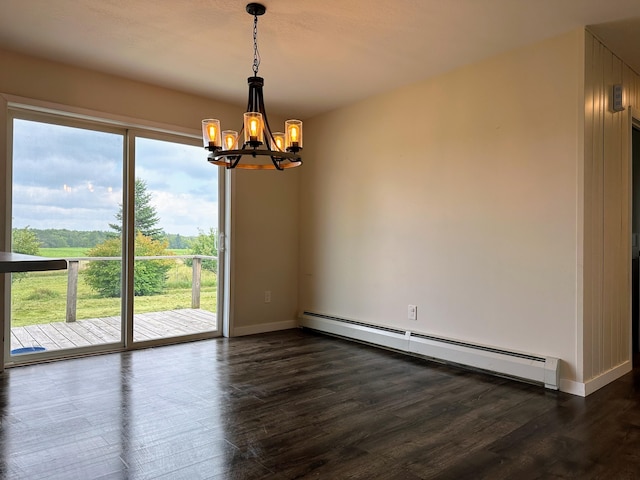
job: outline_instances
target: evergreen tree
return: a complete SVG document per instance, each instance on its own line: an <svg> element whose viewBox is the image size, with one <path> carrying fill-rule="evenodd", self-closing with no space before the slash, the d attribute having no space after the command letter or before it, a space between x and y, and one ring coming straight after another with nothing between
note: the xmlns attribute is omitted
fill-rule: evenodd
<svg viewBox="0 0 640 480"><path fill-rule="evenodd" d="M145 181L137 178L135 180L134 205L134 222L136 235L139 231L143 235L154 240L161 240L166 236L161 228L156 228L159 221L155 207L151 204L152 194L147 191L147 186ZM123 209L121 204L116 217L118 223L108 225L121 236L122 231Z"/></svg>

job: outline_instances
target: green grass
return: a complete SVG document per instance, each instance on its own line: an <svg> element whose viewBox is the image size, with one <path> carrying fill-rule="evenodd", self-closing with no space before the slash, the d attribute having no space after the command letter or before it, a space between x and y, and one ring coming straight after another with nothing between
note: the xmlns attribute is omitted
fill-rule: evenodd
<svg viewBox="0 0 640 480"><path fill-rule="evenodd" d="M91 248L81 247L65 247L63 248L40 248L39 251L40 256L51 258L63 258L82 257L86 257L88 252Z"/></svg>
<svg viewBox="0 0 640 480"><path fill-rule="evenodd" d="M11 286L12 294L11 327L48 323L65 320L66 314L67 286L67 271L55 271L53 272L32 272L18 280L14 279ZM175 265L169 272L165 292L161 295L134 297L134 313L155 312L186 308L191 308L191 280L192 270L180 261L176 261ZM121 315L121 298L101 298L84 282L82 262L78 281L77 320ZM215 273L203 270L201 281L201 308L215 312L217 307L217 279Z"/></svg>
<svg viewBox="0 0 640 480"><path fill-rule="evenodd" d="M176 255L187 255L191 254L190 251L190 249L167 249Z"/></svg>

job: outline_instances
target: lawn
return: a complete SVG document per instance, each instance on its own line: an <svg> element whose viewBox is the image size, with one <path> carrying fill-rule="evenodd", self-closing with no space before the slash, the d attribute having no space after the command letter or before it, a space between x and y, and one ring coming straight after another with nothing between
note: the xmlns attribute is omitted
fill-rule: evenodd
<svg viewBox="0 0 640 480"><path fill-rule="evenodd" d="M13 279L11 288L12 314L11 326L13 327L60 321L64 321L66 316L67 282L67 271L55 271L53 272L34 272L18 276ZM169 272L164 293L160 295L134 297L134 312L139 313L163 311L186 308L191 308L191 287L192 269L184 264L182 260L177 259L175 264ZM77 320L121 315L121 298L100 298L85 282L83 276L83 265L87 263L81 262L78 284ZM215 312L217 307L217 279L215 273L202 270L201 287L201 308ZM86 249L77 248L51 249L41 249L41 256L69 258L85 256Z"/></svg>
<svg viewBox="0 0 640 480"><path fill-rule="evenodd" d="M87 252L91 249L82 247L78 248L70 247L63 248L39 248L39 255L46 257L53 258L62 258L83 257L87 256L86 252Z"/></svg>

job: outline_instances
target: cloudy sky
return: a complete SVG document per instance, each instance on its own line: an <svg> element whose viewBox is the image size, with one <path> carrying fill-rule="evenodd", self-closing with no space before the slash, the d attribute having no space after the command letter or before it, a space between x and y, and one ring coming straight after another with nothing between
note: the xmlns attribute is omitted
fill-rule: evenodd
<svg viewBox="0 0 640 480"><path fill-rule="evenodd" d="M123 184L123 136L115 133L107 133L16 119L14 123L12 217L14 228L30 227L36 229L102 230L109 231L109 223L114 223L122 202ZM136 177L145 181L160 220L159 226L167 233L190 236L217 227L217 181L218 168L207 163L205 149L201 148L142 138L136 138Z"/></svg>

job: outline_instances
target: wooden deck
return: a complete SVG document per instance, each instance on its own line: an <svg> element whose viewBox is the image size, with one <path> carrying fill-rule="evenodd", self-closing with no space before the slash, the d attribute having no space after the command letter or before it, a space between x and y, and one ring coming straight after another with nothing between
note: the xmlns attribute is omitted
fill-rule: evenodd
<svg viewBox="0 0 640 480"><path fill-rule="evenodd" d="M71 323L59 322L11 328L11 349L40 346L50 350L56 350L109 343L120 342L121 321L120 316L94 319L80 320ZM198 309L182 309L168 311L139 314L134 315L134 341L143 341L155 339L207 332L216 330L216 313Z"/></svg>

